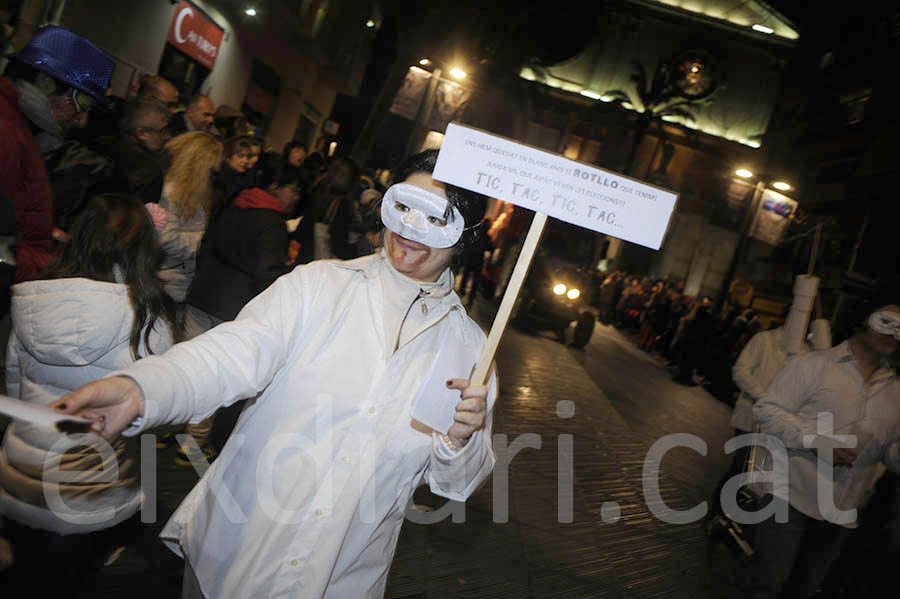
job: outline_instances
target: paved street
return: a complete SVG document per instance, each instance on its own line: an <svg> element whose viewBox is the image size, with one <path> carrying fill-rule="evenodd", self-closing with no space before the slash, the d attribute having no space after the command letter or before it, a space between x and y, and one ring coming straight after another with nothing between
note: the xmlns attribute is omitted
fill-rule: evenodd
<svg viewBox="0 0 900 599"><path fill-rule="evenodd" d="M468 502L465 524L406 525L401 536L389 584L389 595L394 599L421 597L544 597L560 594L570 597L735 597L735 591L724 583L731 561L719 556L717 573L710 572L706 541L700 524L668 525L654 518L641 495L643 461L652 442L670 433L692 433L708 441L709 451L705 458L688 449L674 449L663 459L660 486L665 503L673 509L685 509L707 499L728 462L721 448L729 432L729 409L698 387L683 387L670 382L660 361L648 356L615 329L598 325L591 342L584 351L569 349L548 336L529 336L514 330L507 331L498 359L502 389L501 404L495 416L495 433L505 433L511 443L519 434L536 433L542 437L542 449L523 449L509 466L509 522L492 523L492 482ZM557 438L567 434L574 436L574 518L570 524L557 522ZM605 502L618 502L622 518L616 523L604 523L601 515ZM557 401L573 401L575 415L567 420L556 416Z"/></svg>
<svg viewBox="0 0 900 599"><path fill-rule="evenodd" d="M447 520L431 525L405 523L389 578L388 597L395 599L454 597L528 597L627 598L678 597L728 599L736 594L726 583L728 567L710 569L705 537L699 524L671 525L655 519L643 497L641 479L646 453L654 441L669 433L692 433L706 440L710 449L705 457L685 448L670 451L661 463L660 486L663 500L671 509L687 509L706 499L728 462L720 449L729 432L729 409L701 389L678 386L670 382L660 361L646 355L615 329L598 324L589 346L582 351L565 347L547 335L530 336L512 329L506 334L498 358L502 395L495 416L495 433L505 433L509 444L526 432L540 435L541 449L523 448L509 463L508 522L493 522L494 481L490 480L465 506L465 522L458 524ZM178 596L181 562L156 543L150 558L129 547L115 565L105 568L95 590L85 590L79 597L146 596ZM193 471L172 467L172 449L158 455L161 510L173 510L196 479ZM558 446L567 443L567 435L572 435L574 479L571 522L560 523L558 516ZM444 502L421 487L415 503L437 509Z"/></svg>

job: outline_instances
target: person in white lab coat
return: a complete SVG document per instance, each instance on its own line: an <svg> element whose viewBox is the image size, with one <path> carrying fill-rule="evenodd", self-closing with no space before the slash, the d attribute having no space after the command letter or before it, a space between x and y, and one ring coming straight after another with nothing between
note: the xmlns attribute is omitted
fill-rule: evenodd
<svg viewBox="0 0 900 599"><path fill-rule="evenodd" d="M381 213L387 229L382 253L350 261L316 261L285 274L244 308L235 321L225 323L159 356L143 359L116 376L92 383L60 399L58 409L91 417L99 435L136 434L152 426L202 420L219 407L253 396L221 455L174 514L161 535L169 546L186 558L185 597L381 597L406 508L422 479L437 494L460 502L471 496L495 465L490 433L496 385L493 375L487 387L470 383L466 378L481 352L485 334L467 315L452 287L451 257L475 241L485 199L431 179L437 152L413 156L400 170L401 182L387 191ZM410 419L410 409L419 394L435 388L435 383L462 392L451 428L443 435Z"/></svg>
<svg viewBox="0 0 900 599"><path fill-rule="evenodd" d="M758 525L757 538L758 559L752 564L750 598L771 599L786 597L801 599L814 595L851 531L858 526L859 510L863 509L886 468L900 473L900 380L887 361L900 345L900 306L890 305L876 309L867 319L867 328L830 350L814 352L789 360L752 410L761 431L778 439L786 449L786 461L778 459L785 476L770 487L771 499L787 513L787 522L776 522L772 516ZM774 460L767 456L761 469L770 471ZM850 437L857 445L849 448L840 437ZM831 488L822 485L825 479L830 479Z"/></svg>
<svg viewBox="0 0 900 599"><path fill-rule="evenodd" d="M764 395L766 390L789 359L785 346L785 330L782 325L774 329L757 333L750 340L741 352L732 369L732 378L740 393L733 410L731 423L735 430L735 437L751 433L754 427L753 406ZM722 514L721 501L721 492L727 481L745 470L751 446L744 446L735 450L733 459L728 471L722 477L712 497L712 508L709 513L711 517ZM803 343L800 347L802 354L812 350L818 351L830 348L830 331L827 320L819 318L811 324L811 344Z"/></svg>

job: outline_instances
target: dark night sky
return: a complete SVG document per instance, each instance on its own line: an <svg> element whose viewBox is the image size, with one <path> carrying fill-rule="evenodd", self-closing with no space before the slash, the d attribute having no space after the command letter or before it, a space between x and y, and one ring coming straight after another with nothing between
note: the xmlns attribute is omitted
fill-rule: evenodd
<svg viewBox="0 0 900 599"><path fill-rule="evenodd" d="M806 24L811 10L815 10L815 3L808 0L772 0L771 5L800 27ZM820 11L823 4L818 3Z"/></svg>

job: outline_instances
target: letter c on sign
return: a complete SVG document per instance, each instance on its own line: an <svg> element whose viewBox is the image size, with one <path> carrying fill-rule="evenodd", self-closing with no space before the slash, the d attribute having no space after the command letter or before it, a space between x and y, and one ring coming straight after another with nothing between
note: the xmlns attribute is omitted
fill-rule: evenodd
<svg viewBox="0 0 900 599"><path fill-rule="evenodd" d="M178 15L176 19L174 30L174 35L176 39L179 43L185 43L186 39L181 35L181 29L182 23L185 17L190 15L191 17L193 14L193 10L189 7L185 7Z"/></svg>

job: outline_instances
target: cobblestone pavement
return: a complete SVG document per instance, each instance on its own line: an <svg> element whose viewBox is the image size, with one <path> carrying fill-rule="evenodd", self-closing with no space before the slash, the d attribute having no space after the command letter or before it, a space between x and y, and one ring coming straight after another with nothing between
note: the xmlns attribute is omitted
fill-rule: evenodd
<svg viewBox="0 0 900 599"><path fill-rule="evenodd" d="M531 336L512 329L506 333L498 358L502 394L495 416L494 432L506 435L508 445L527 432L540 436L540 449L522 448L508 464L508 493L495 492L495 476L466 504L464 523L404 524L389 578L387 596L392 599L463 597L511 597L636 598L671 597L725 599L736 596L722 572L709 566L706 540L700 524L668 525L654 517L650 508L663 509L661 504L644 502L641 482L645 456L653 442L669 433L694 433L710 444L706 457L686 448L669 451L661 463L660 489L663 501L672 509L687 509L706 499L728 463L720 448L728 433L729 409L699 388L678 387L669 380L661 363L638 350L631 341L615 330L598 324L590 345L583 351L571 349L546 336ZM78 597L179 597L182 562L155 542L151 553L128 548L115 565L105 568L94 588L84 591ZM172 466L173 448L159 454L159 527L198 478L192 470ZM573 450L572 521L560 522L558 491L558 464L561 454L565 465L570 434ZM444 502L421 487L415 503L436 508ZM618 511L616 524L606 520ZM499 517L507 504L508 519Z"/></svg>
<svg viewBox="0 0 900 599"><path fill-rule="evenodd" d="M706 499L728 463L720 448L728 436L730 410L698 387L683 387L670 382L661 362L643 353L615 329L598 325L591 342L584 352L568 348L547 337L525 335L513 329L507 332L498 355L502 401L495 414L495 433L505 433L510 443L521 434L535 433L541 436L541 449L523 449L509 464L509 521L493 522L495 496L492 480L467 503L466 523L405 524L389 580L388 593L393 599L427 597L542 597L557 596L593 598L708 597L722 599L740 595L726 583L733 561L710 551L701 524L668 525L654 517L651 508L662 509L660 503L646 504L641 483L646 454L654 441L670 433L691 433L706 440L709 447L706 457L686 448L669 451L661 463L660 489L663 501L672 509L684 510ZM561 523L557 517L560 444L564 435L572 435L574 448L574 514L571 522ZM558 402L573 401L575 414L570 419L557 416ZM603 522L616 509L607 502L616 502L621 519L614 523ZM422 500L440 506L441 500L424 494Z"/></svg>

